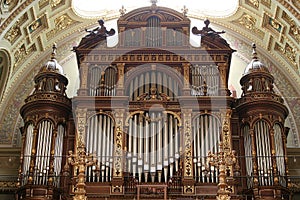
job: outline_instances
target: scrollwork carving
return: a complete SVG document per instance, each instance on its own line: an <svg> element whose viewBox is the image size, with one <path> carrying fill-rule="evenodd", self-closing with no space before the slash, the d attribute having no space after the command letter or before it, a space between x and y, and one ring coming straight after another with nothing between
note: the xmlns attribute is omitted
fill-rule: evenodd
<svg viewBox="0 0 300 200"><path fill-rule="evenodd" d="M63 15L59 17L54 20L55 28L46 34L48 40L52 39L57 33L67 28L68 28L73 25L77 23L67 15Z"/></svg>
<svg viewBox="0 0 300 200"><path fill-rule="evenodd" d="M86 119L87 115L87 109L83 109L79 108L77 109L76 110L76 122L77 124L76 125L78 135L77 133L77 139L76 137L77 142L80 141L82 141L84 143L85 141L84 136L85 138L86 125L87 117Z"/></svg>

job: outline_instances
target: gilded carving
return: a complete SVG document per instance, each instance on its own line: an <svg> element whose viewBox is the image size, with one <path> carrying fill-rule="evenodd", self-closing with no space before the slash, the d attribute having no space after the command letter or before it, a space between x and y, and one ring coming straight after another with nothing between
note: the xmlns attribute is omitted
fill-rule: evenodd
<svg viewBox="0 0 300 200"><path fill-rule="evenodd" d="M258 8L259 6L259 1L257 0L246 0L246 3L251 6L255 8Z"/></svg>
<svg viewBox="0 0 300 200"><path fill-rule="evenodd" d="M3 7L8 11L12 11L10 10L14 9L18 2L18 0L4 0L3 3Z"/></svg>
<svg viewBox="0 0 300 200"><path fill-rule="evenodd" d="M286 43L284 48L277 43L275 45L275 50L279 51L285 58L287 58L288 61L294 66L295 70L298 70L298 68L296 60L296 50L291 47L292 46L287 43Z"/></svg>
<svg viewBox="0 0 300 200"><path fill-rule="evenodd" d="M270 8L271 2L271 0L261 0L261 4L262 4L267 7Z"/></svg>
<svg viewBox="0 0 300 200"><path fill-rule="evenodd" d="M263 39L264 35L263 31L260 30L255 27L256 19L250 15L246 13L243 13L243 14L238 20L234 21L236 24L237 22L237 24L242 26L250 31L254 31L261 39L262 37Z"/></svg>
<svg viewBox="0 0 300 200"><path fill-rule="evenodd" d="M299 44L300 42L300 28L298 25L297 27L294 23L292 24L291 25L289 33Z"/></svg>
<svg viewBox="0 0 300 200"><path fill-rule="evenodd" d="M81 142L85 143L85 133L86 129L87 113L87 109L77 108L76 111L76 122L77 134L78 132L76 140L78 144L78 141L83 141Z"/></svg>
<svg viewBox="0 0 300 200"><path fill-rule="evenodd" d="M2 191L5 190L3 191L7 190L9 191L17 189L17 182L9 181L0 181L0 187Z"/></svg>
<svg viewBox="0 0 300 200"><path fill-rule="evenodd" d="M14 67L15 65L15 67L21 63L31 54L36 51L36 47L35 44L31 45L28 49L26 49L24 43L19 49L18 48L14 54L15 62Z"/></svg>
<svg viewBox="0 0 300 200"><path fill-rule="evenodd" d="M255 28L256 19L253 17L245 13L241 16L242 17L238 19L238 23L245 27L245 28L250 30L254 30Z"/></svg>
<svg viewBox="0 0 300 200"><path fill-rule="evenodd" d="M43 16L37 19L31 23L28 27L29 34L30 32L31 34L35 32L39 29L46 27L47 22L46 21L46 15L43 15Z"/></svg>
<svg viewBox="0 0 300 200"><path fill-rule="evenodd" d="M270 17L267 17L268 21L268 23L272 28L278 32L281 32L282 28L282 25L277 22L276 21L276 20Z"/></svg>
<svg viewBox="0 0 300 200"><path fill-rule="evenodd" d="M59 17L54 20L54 22L55 28L46 34L48 40L52 39L57 33L65 29L70 27L70 26L74 25L75 21L71 19L68 15L63 15Z"/></svg>
<svg viewBox="0 0 300 200"><path fill-rule="evenodd" d="M39 8L42 9L48 5L49 5L49 0L40 0L39 3Z"/></svg>
<svg viewBox="0 0 300 200"><path fill-rule="evenodd" d="M222 133L222 138L223 146L224 150L230 150L232 149L231 145L231 131L230 124L231 112L233 112L229 109L225 111L222 112L223 116Z"/></svg>
<svg viewBox="0 0 300 200"><path fill-rule="evenodd" d="M124 112L126 112L122 109L118 109L114 111L114 112L116 124L115 136L114 147L114 168L113 177L115 178L119 177L119 178L123 176L123 134L123 128L124 122L123 124Z"/></svg>
<svg viewBox="0 0 300 200"><path fill-rule="evenodd" d="M20 21L18 20L9 30L5 35L4 38L6 39L12 44L21 36L20 25Z"/></svg>
<svg viewBox="0 0 300 200"><path fill-rule="evenodd" d="M114 177L121 177L122 175L122 159L123 151L122 138L123 132L121 126L118 126L116 130L116 132L115 137L116 135L115 144L115 150L114 155L115 153L114 164Z"/></svg>
<svg viewBox="0 0 300 200"><path fill-rule="evenodd" d="M51 0L51 4L50 2L52 8L54 8L58 6L63 3L63 0Z"/></svg>
<svg viewBox="0 0 300 200"><path fill-rule="evenodd" d="M192 139L191 120L191 115L192 111L189 109L183 111L184 125L184 153L185 157L184 164L184 176L187 177L192 177L193 175L192 170L193 172L192 166L193 168L192 153Z"/></svg>

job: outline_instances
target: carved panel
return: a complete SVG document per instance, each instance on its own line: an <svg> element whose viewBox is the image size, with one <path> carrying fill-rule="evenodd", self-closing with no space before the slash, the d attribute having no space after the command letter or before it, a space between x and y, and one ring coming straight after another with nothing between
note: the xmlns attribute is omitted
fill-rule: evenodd
<svg viewBox="0 0 300 200"><path fill-rule="evenodd" d="M256 9L260 8L259 7L259 1L257 0L245 0L245 3L251 6Z"/></svg>
<svg viewBox="0 0 300 200"><path fill-rule="evenodd" d="M12 11L17 5L18 4L18 0L5 0L1 2L2 6L1 4L1 8L5 13L5 11L8 12Z"/></svg>
<svg viewBox="0 0 300 200"><path fill-rule="evenodd" d="M277 42L275 45L275 50L279 52L281 56L282 55L289 63L291 63L295 70L298 70L298 65L296 61L296 54L297 50L296 50L288 43L286 43L284 47L280 46Z"/></svg>
<svg viewBox="0 0 300 200"><path fill-rule="evenodd" d="M55 9L65 4L65 0L51 0L50 3L52 9Z"/></svg>
<svg viewBox="0 0 300 200"><path fill-rule="evenodd" d="M77 21L75 21L69 17L69 16L65 14L66 15L63 15L59 17L54 20L54 26L55 28L46 34L47 39L49 40L56 36L56 34L64 30L65 29L70 27L78 23L75 22Z"/></svg>
<svg viewBox="0 0 300 200"><path fill-rule="evenodd" d="M40 0L39 2L39 6L40 10L49 5L49 0Z"/></svg>
<svg viewBox="0 0 300 200"><path fill-rule="evenodd" d="M28 20L28 16L26 12L22 17L17 20L15 24L11 27L5 35L4 38L8 40L11 44L15 44L13 43L22 35L21 31L20 26L25 23L26 20Z"/></svg>
<svg viewBox="0 0 300 200"><path fill-rule="evenodd" d="M14 54L15 61L14 65L15 67L19 65L25 61L28 57L36 51L36 47L35 44L31 45L27 50L24 43L19 49L18 48Z"/></svg>
<svg viewBox="0 0 300 200"><path fill-rule="evenodd" d="M256 19L256 18L246 13L242 13L244 14L238 19L234 21L233 22L238 25L243 27L249 31L254 32L255 32L255 33L258 37L262 39L264 36L264 32L258 29L255 25L257 20Z"/></svg>
<svg viewBox="0 0 300 200"><path fill-rule="evenodd" d="M282 16L282 17L290 26L288 33L294 40L296 40L297 43L300 43L300 28L295 22L287 13L283 11Z"/></svg>
<svg viewBox="0 0 300 200"><path fill-rule="evenodd" d="M267 7L270 8L271 4L271 0L261 0L261 4L262 4Z"/></svg>
<svg viewBox="0 0 300 200"><path fill-rule="evenodd" d="M192 138L191 115L192 111L188 109L183 111L184 125L183 123L184 135L184 153L185 157L184 164L184 177L192 177L193 175L193 169L192 150Z"/></svg>
<svg viewBox="0 0 300 200"><path fill-rule="evenodd" d="M87 114L87 109L83 109L79 108L76 111L76 121L77 135L76 142L78 146L78 142L81 141L83 143L85 143L86 128Z"/></svg>
<svg viewBox="0 0 300 200"><path fill-rule="evenodd" d="M283 26L275 19L265 14L264 13L263 22L263 27L267 28L267 29L276 34L281 33L283 30Z"/></svg>

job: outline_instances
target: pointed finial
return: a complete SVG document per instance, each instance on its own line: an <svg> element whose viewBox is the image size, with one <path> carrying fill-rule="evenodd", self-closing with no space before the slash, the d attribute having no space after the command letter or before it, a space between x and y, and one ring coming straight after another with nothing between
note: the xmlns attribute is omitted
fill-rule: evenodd
<svg viewBox="0 0 300 200"><path fill-rule="evenodd" d="M124 5L122 5L121 9L119 11L121 16L123 16L125 14L126 10L124 7Z"/></svg>
<svg viewBox="0 0 300 200"><path fill-rule="evenodd" d="M181 10L183 13L183 15L185 18L188 11L187 7L184 5L184 6Z"/></svg>
<svg viewBox="0 0 300 200"><path fill-rule="evenodd" d="M253 59L257 59L258 58L257 55L256 49L256 45L254 42L252 45L253 50L252 53L252 57Z"/></svg>
<svg viewBox="0 0 300 200"><path fill-rule="evenodd" d="M152 4L152 6L156 6L157 0L150 0L150 1Z"/></svg>
<svg viewBox="0 0 300 200"><path fill-rule="evenodd" d="M54 43L52 47L52 50L51 59L55 59L57 47L56 48L56 43Z"/></svg>

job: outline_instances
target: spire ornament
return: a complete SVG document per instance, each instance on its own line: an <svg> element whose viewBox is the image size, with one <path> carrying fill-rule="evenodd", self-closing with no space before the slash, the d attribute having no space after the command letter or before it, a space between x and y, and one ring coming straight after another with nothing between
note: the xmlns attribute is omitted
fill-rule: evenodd
<svg viewBox="0 0 300 200"><path fill-rule="evenodd" d="M256 45L254 42L252 45L253 50L252 53L252 58L254 59L258 59L256 49Z"/></svg>
<svg viewBox="0 0 300 200"><path fill-rule="evenodd" d="M157 5L157 0L150 0L150 1L152 4L152 6L157 6L156 3Z"/></svg>
<svg viewBox="0 0 300 200"><path fill-rule="evenodd" d="M57 49L56 43L54 43L52 47L51 59L56 59L56 56L55 58Z"/></svg>
<svg viewBox="0 0 300 200"><path fill-rule="evenodd" d="M188 10L188 9L184 4L184 6L181 10L183 14L184 17L186 17Z"/></svg>
<svg viewBox="0 0 300 200"><path fill-rule="evenodd" d="M124 16L125 12L126 14L126 8L125 10L124 6L123 4L120 10L119 8L120 15L123 16Z"/></svg>

